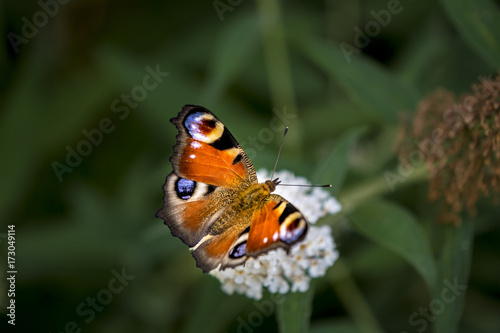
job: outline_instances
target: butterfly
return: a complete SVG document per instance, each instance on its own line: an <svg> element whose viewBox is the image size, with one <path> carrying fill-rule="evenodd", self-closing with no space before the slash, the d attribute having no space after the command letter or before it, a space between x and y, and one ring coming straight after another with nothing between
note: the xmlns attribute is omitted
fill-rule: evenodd
<svg viewBox="0 0 500 333"><path fill-rule="evenodd" d="M249 257L256 257L276 248L282 248L289 252L292 246L305 238L309 227L307 220L298 209L282 197L272 193L280 182L278 178L258 183L255 169L245 152L227 128L214 114L204 107L193 105L185 105L177 116L170 120L178 130L177 141L173 148L173 154L170 158L173 170L166 178L162 208L157 211L156 216L163 219L173 235L178 237L189 246L198 266L205 272L242 265Z"/></svg>

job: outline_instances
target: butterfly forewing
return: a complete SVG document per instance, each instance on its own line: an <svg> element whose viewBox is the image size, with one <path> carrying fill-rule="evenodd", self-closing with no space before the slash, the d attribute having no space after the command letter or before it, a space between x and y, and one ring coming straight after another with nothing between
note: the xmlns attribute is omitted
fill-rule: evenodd
<svg viewBox="0 0 500 333"><path fill-rule="evenodd" d="M186 105L176 118L171 120L176 126L179 132L173 154L170 160L175 173L181 177L213 185L237 188L257 181L255 169L241 147L229 131L218 118L205 108L198 106Z"/></svg>

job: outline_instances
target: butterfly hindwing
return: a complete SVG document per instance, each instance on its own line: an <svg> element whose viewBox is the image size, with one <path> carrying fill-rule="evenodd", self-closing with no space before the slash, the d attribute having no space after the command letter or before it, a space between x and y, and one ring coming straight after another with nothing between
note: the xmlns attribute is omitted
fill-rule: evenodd
<svg viewBox="0 0 500 333"><path fill-rule="evenodd" d="M197 266L201 268L205 273L217 268L222 269L229 267L234 267L243 264L248 258L245 252L245 247L248 236L248 227L250 220L250 216L239 216L235 222L233 219L231 228L225 228L216 232L211 232L201 240L199 244L192 249L192 253L197 262Z"/></svg>
<svg viewBox="0 0 500 333"><path fill-rule="evenodd" d="M236 195L234 191L223 190L222 188L211 185L182 178L172 172L167 178L164 187L164 206L157 212L156 216L162 218L169 227L173 235L178 237L190 247L194 246L209 232L210 228L217 219L224 211L219 202L221 200L229 200Z"/></svg>
<svg viewBox="0 0 500 333"><path fill-rule="evenodd" d="M252 217L246 248L246 255L255 257L262 253L274 248L281 247L288 251L294 244L302 240L305 236L308 230L308 223L302 213L290 203L279 195L271 194L268 197L264 205L260 209L256 211Z"/></svg>

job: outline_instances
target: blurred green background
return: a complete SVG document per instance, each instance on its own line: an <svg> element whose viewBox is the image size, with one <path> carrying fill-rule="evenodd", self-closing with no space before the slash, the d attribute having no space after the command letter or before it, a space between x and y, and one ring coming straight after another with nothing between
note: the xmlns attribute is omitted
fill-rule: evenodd
<svg viewBox="0 0 500 333"><path fill-rule="evenodd" d="M175 332L266 332L299 330L293 321L310 322L310 332L500 332L500 209L486 200L479 203L477 217L464 217L461 228L437 223L437 208L427 200L426 174L420 167L392 192L384 177L384 172L397 172L398 160L393 150L400 112L415 112L419 99L441 86L457 93L469 91L471 84L493 76L500 68L500 2L491 0L270 1L139 1L59 0L25 1L1 0L0 25L3 42L0 47L0 222L2 267L6 264L7 225L16 225L16 329L1 314L1 332ZM344 213L320 221L332 225L340 254L340 259L307 295L292 295L284 306L261 312L259 304L240 295L225 296L216 280L198 270L188 250L154 215L161 204L163 182L171 167L168 161L177 131L169 121L186 104L200 104L212 110L228 127L250 155L256 168L273 168L281 133L273 132L272 140L257 138L277 113L294 114L279 165L315 182L333 183L332 193L343 201ZM469 285L434 316L424 316L421 309L436 305L446 287L444 281ZM124 273L129 276L118 293L106 293L114 276ZM7 304L6 268L1 269L1 312ZM91 307L92 298L112 296L107 305ZM257 313L263 322L249 326L249 318ZM81 151L84 156L67 157L70 151ZM145 77L159 71L156 82Z"/></svg>

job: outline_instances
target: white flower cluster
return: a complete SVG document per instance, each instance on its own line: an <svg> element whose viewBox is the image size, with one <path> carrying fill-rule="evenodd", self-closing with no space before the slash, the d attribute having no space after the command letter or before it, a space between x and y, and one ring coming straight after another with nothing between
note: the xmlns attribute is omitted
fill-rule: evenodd
<svg viewBox="0 0 500 333"><path fill-rule="evenodd" d="M251 258L246 261L245 265L226 269L222 271L216 270L209 273L220 281L224 291L229 294L238 293L257 300L262 298L263 288L267 288L271 293L304 292L308 289L311 278L323 276L328 268L332 266L338 257L330 227L326 226L317 227L310 225L309 231L304 241L294 246L288 255L283 249L277 249L255 258ZM320 188L315 188L295 186L278 186L275 192L285 198L298 208L310 223L314 224L318 219L327 214L334 214L340 211L341 207L337 200L326 191ZM295 177L290 171L276 172L274 178L278 177L284 184L299 184L310 185L304 177ZM266 170L260 170L256 173L259 179L269 179L270 175Z"/></svg>

